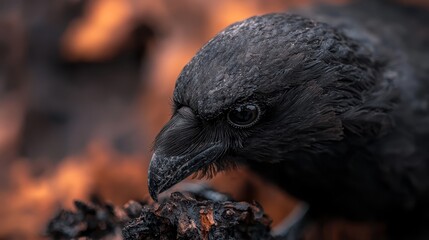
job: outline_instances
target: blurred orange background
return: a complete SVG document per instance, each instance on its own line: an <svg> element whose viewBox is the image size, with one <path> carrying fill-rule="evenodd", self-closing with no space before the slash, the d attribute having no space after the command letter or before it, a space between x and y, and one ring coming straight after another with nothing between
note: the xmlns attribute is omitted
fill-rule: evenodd
<svg viewBox="0 0 429 240"><path fill-rule="evenodd" d="M182 1L168 0L151 1L147 0L72 0L62 1L48 0L30 1L4 0L0 5L0 239L41 239L48 219L61 207L71 207L74 199L87 200L91 194L97 194L114 204L121 205L132 199L147 199L147 168L151 154L150 149L154 137L170 116L170 99L176 78L183 67L204 43L229 24L259 14L284 11L296 7L305 7L316 2L311 0L186 0ZM244 169L239 169L234 172L221 173L212 180L200 180L211 184L220 191L229 193L238 200L258 200L277 225L294 207L298 202ZM371 236L371 228L365 230L358 224L339 228L362 232L366 236ZM334 233L339 231L327 228L326 239L341 239ZM344 4L346 0L330 0L330 4Z"/></svg>

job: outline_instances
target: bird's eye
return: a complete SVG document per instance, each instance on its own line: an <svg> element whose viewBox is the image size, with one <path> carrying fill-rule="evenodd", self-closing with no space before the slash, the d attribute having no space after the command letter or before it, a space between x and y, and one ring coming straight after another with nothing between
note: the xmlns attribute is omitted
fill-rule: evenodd
<svg viewBox="0 0 429 240"><path fill-rule="evenodd" d="M259 119L260 117L260 110L258 106L254 104L246 104L233 108L227 115L227 119L230 124L234 127L241 128L245 128L253 126Z"/></svg>

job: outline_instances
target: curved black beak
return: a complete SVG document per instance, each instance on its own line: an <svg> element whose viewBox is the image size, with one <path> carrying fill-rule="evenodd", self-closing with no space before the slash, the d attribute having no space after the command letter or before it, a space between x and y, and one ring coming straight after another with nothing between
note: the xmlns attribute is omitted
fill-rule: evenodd
<svg viewBox="0 0 429 240"><path fill-rule="evenodd" d="M157 201L158 195L192 174L208 166L222 157L225 151L224 145L218 141L213 141L208 131L206 134L190 108L182 107L175 115L159 134L155 142L155 150L150 163L148 175L148 182L149 192L152 198Z"/></svg>
<svg viewBox="0 0 429 240"><path fill-rule="evenodd" d="M164 156L160 153L155 152L152 157L149 169L149 192L152 198L157 201L158 195L202 168L212 163L219 158L223 148L220 144L213 144L201 152L188 154L180 156Z"/></svg>

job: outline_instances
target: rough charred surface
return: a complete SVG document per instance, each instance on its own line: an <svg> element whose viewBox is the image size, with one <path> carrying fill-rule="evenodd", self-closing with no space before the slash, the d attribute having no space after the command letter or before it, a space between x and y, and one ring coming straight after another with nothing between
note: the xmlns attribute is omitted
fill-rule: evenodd
<svg viewBox="0 0 429 240"><path fill-rule="evenodd" d="M158 207L149 206L144 208L140 217L131 220L123 229L123 238L128 240L135 239L272 239L269 226L271 222L258 205L251 204L243 202L233 202L227 201L221 202L206 200L202 201L198 201L190 197L187 197L180 193L176 192L171 195L171 198L165 201Z"/></svg>
<svg viewBox="0 0 429 240"><path fill-rule="evenodd" d="M121 211L115 211L114 205L93 201L92 204L87 204L79 201L75 201L76 211L62 210L49 222L47 232L51 239L72 239L82 237L86 237L94 239L100 239L110 235L119 235L121 223L126 220L125 214L121 214Z"/></svg>
<svg viewBox="0 0 429 240"><path fill-rule="evenodd" d="M95 201L91 205L75 201L76 211L61 210L48 225L48 234L51 239L69 239L81 237L88 237L94 239L109 237L120 238L120 232L122 228L122 237L127 240L136 239L231 239L274 239L270 233L270 225L271 221L264 213L260 205L243 202L223 201L217 201L202 199L202 195L186 194L175 192L169 198L163 199L160 203L148 204L131 201L122 208L115 208L111 205Z"/></svg>

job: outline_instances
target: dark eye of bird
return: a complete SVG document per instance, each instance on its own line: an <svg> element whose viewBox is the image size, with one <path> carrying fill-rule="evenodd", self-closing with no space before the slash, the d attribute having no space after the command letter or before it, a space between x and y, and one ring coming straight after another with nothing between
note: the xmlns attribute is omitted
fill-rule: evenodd
<svg viewBox="0 0 429 240"><path fill-rule="evenodd" d="M234 127L240 128L244 128L252 126L259 120L260 114L260 110L258 106L254 104L247 104L240 106L236 107L229 112L227 116L227 119L230 124Z"/></svg>

